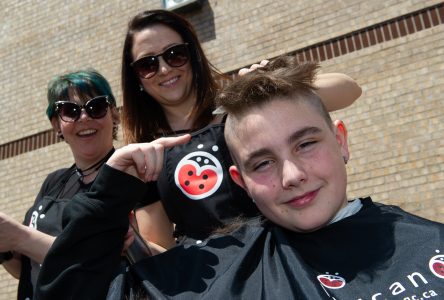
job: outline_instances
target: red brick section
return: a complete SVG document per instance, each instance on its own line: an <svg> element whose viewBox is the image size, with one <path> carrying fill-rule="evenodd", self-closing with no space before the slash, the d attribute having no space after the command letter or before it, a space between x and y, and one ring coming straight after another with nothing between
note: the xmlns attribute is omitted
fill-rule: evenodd
<svg viewBox="0 0 444 300"><path fill-rule="evenodd" d="M349 53L381 43L436 26L440 25L444 23L444 2L436 5L389 20L335 38L297 50L288 54L297 55L300 59L304 60L303 56L298 55L307 51L314 53L318 51L320 55L314 59L320 61L330 59L332 54L335 57Z"/></svg>
<svg viewBox="0 0 444 300"><path fill-rule="evenodd" d="M444 24L444 2L436 5L426 8L377 24L319 43L291 52L290 55L296 55L300 61L304 61L311 60L322 61L349 53L410 34L439 25ZM53 130L48 130L43 132L1 145L0 146L0 160L6 159L20 154L28 152L60 142ZM238 69L226 74L232 78L236 76ZM221 84L225 84L228 80L221 80Z"/></svg>
<svg viewBox="0 0 444 300"><path fill-rule="evenodd" d="M4 144L0 146L0 160L6 159L20 154L28 152L50 145L54 144L61 141L57 136L53 129L42 132L14 141Z"/></svg>

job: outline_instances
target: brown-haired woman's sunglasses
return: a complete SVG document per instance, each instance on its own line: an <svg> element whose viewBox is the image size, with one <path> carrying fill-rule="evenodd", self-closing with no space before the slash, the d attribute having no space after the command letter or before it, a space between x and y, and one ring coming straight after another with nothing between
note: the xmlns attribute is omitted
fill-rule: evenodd
<svg viewBox="0 0 444 300"><path fill-rule="evenodd" d="M168 48L163 52L157 55L152 55L143 57L131 63L131 65L137 75L142 78L147 79L152 77L158 72L159 66L159 57L162 57L167 64L172 67L180 67L184 65L188 62L189 58L188 43L174 45Z"/></svg>

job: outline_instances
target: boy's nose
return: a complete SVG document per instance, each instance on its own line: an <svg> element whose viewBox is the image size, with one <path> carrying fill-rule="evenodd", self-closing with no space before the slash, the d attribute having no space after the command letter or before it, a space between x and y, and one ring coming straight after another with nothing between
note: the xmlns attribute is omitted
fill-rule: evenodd
<svg viewBox="0 0 444 300"><path fill-rule="evenodd" d="M304 167L303 167L301 163L296 162L288 160L283 163L282 172L282 184L285 189L288 189L294 187L298 187L301 183L305 182L307 178L307 174Z"/></svg>

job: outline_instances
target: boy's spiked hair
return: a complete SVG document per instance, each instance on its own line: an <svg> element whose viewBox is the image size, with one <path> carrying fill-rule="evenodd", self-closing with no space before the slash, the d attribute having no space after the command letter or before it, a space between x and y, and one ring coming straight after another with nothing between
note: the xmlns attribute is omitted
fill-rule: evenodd
<svg viewBox="0 0 444 300"><path fill-rule="evenodd" d="M237 78L234 82L225 87L216 98L216 102L219 107L230 116L235 118L242 115L252 109L263 105L276 98L290 98L299 101L303 99L313 105L331 127L332 121L329 114L318 95L315 92L316 88L313 84L319 65L317 62L306 62L300 63L295 56L280 56L263 67L257 69Z"/></svg>

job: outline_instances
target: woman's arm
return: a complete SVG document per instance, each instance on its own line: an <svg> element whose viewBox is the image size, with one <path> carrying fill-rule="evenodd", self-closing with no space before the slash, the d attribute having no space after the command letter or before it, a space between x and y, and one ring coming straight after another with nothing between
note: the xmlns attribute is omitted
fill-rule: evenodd
<svg viewBox="0 0 444 300"><path fill-rule="evenodd" d="M313 85L318 88L317 92L328 111L333 111L344 108L350 105L359 98L362 93L362 89L361 88L354 79L345 74L339 73L327 73L323 74L318 74ZM252 71L265 66L270 62L267 60L263 60L258 64L254 64L247 68L243 68L239 70L238 75L242 76Z"/></svg>
<svg viewBox="0 0 444 300"><path fill-rule="evenodd" d="M167 216L162 204L160 200L154 203L140 208L135 211L136 220L140 235L147 241L158 245L166 249L168 249L176 245L173 235L174 226Z"/></svg>
<svg viewBox="0 0 444 300"><path fill-rule="evenodd" d="M328 111L333 111L344 108L352 104L362 94L362 90L355 80L347 75L340 73L327 73L323 74L319 74L315 80L314 84L318 89L316 92L321 98Z"/></svg>
<svg viewBox="0 0 444 300"><path fill-rule="evenodd" d="M171 147L189 141L190 135L178 137L162 138L147 144L128 145L116 150L99 172L89 192L77 194L66 206L63 213L64 229L54 242L46 257L39 275L33 299L105 299L110 282L115 275L119 268L123 243L128 230L129 220L128 216L135 204L142 201L148 190L145 182L156 180L163 163L163 155L165 147Z"/></svg>
<svg viewBox="0 0 444 300"><path fill-rule="evenodd" d="M22 254L39 263L42 263L48 251L55 239L56 238L46 234L24 225L20 223L4 213L0 212L0 241L2 241L0 245L0 252L11 251ZM21 264L19 255L16 254L12 260L4 263L3 264L6 270L13 276L17 278L20 274L20 270Z"/></svg>
<svg viewBox="0 0 444 300"><path fill-rule="evenodd" d="M20 278L21 268L21 255L17 253L14 253L14 257L11 259L2 263L2 265L8 273L10 273L14 278L18 279Z"/></svg>
<svg viewBox="0 0 444 300"><path fill-rule="evenodd" d="M165 138L161 138L150 143L136 144L131 144L117 150L110 158L106 164L111 167L136 177L145 182L156 181L163 166L163 159L164 149L188 142L191 135L184 135L182 136ZM159 201L136 210L135 214L138 225L139 232L145 240L158 245L166 249L173 247L175 243L173 236L173 225L168 218L160 201Z"/></svg>

